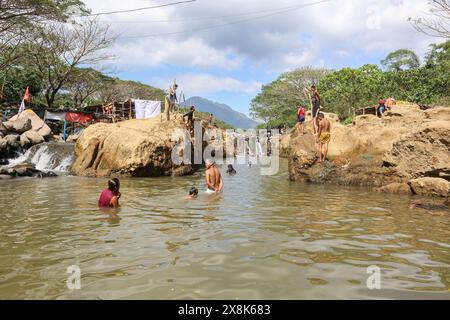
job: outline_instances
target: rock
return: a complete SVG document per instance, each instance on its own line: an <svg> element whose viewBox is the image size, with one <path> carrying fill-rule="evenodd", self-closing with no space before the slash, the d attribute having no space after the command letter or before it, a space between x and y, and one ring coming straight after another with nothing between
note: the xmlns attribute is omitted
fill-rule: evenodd
<svg viewBox="0 0 450 320"><path fill-rule="evenodd" d="M14 119L12 119L4 123L4 125L8 131L10 131L15 132L20 134L25 132L31 129L32 127L31 120L26 118L21 118L19 119L12 120Z"/></svg>
<svg viewBox="0 0 450 320"><path fill-rule="evenodd" d="M428 125L424 128L414 132L394 143L393 148L383 156L383 160L386 166L395 167L397 172L406 178L409 179L427 176L430 177L437 177L450 174L450 122L446 123L436 122Z"/></svg>
<svg viewBox="0 0 450 320"><path fill-rule="evenodd" d="M29 130L21 135L20 138L20 143L22 147L31 146L39 144L44 142L45 140L39 133L33 130Z"/></svg>
<svg viewBox="0 0 450 320"><path fill-rule="evenodd" d="M173 135L177 129L186 129L180 117L174 117L170 123L158 117L150 120L129 120L114 124L99 123L86 128L75 144L75 161L70 171L76 175L85 176L104 177L114 175L137 177L149 177L192 174L198 166L184 163L172 163L172 151L176 152L181 138L173 139ZM199 143L202 152L203 144ZM191 152L192 158L195 153Z"/></svg>
<svg viewBox="0 0 450 320"><path fill-rule="evenodd" d="M0 138L0 153L1 153L6 150L6 149L8 145L8 144L7 140L1 137Z"/></svg>
<svg viewBox="0 0 450 320"><path fill-rule="evenodd" d="M20 147L19 140L20 142L20 136L17 134L10 134L3 138L5 140L6 140L8 146L11 148L15 149Z"/></svg>
<svg viewBox="0 0 450 320"><path fill-rule="evenodd" d="M13 176L9 175L0 174L0 180L8 180L13 178Z"/></svg>
<svg viewBox="0 0 450 320"><path fill-rule="evenodd" d="M31 124L30 128L19 133L22 133L31 129L31 130L35 131L45 138L51 137L52 133L52 132L49 126L37 115L33 111L28 109L28 110L23 111L20 115L17 115L11 118L10 121L25 120L30 120Z"/></svg>
<svg viewBox="0 0 450 320"><path fill-rule="evenodd" d="M67 138L66 142L69 143L74 143L79 139L79 135L69 135Z"/></svg>
<svg viewBox="0 0 450 320"><path fill-rule="evenodd" d="M412 191L410 187L407 183L394 183L378 188L375 191L382 193L395 194L405 194L412 195Z"/></svg>
<svg viewBox="0 0 450 320"><path fill-rule="evenodd" d="M315 163L317 151L311 125L307 123L307 135L300 137L294 132L291 136L289 149L289 174L291 180L305 181L317 183L330 183L342 185L355 185L376 188L381 192L408 193L407 183L413 179L426 177L450 179L450 108L435 108L424 111L415 105L397 105L382 118L378 118L372 115L357 116L353 125L345 126L339 123L332 123L332 138L329 146L328 161L325 165Z"/></svg>
<svg viewBox="0 0 450 320"><path fill-rule="evenodd" d="M414 194L418 195L427 196L436 196L448 198L450 195L450 182L446 180L439 178L430 178L421 178L412 180L408 183L410 187Z"/></svg>
<svg viewBox="0 0 450 320"><path fill-rule="evenodd" d="M2 122L1 120L0 122L0 136L2 136L2 137L7 135L7 131L8 131L7 129Z"/></svg>

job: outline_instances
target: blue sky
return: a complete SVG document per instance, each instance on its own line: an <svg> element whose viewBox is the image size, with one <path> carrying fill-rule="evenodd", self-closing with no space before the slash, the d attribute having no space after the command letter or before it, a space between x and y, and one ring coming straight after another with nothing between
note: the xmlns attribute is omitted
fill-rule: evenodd
<svg viewBox="0 0 450 320"><path fill-rule="evenodd" d="M415 31L408 21L408 17L420 17L426 15L428 9L427 0L277 0L198 0L194 2L157 9L99 16L100 21L111 25L110 29L118 38L113 49L116 59L105 64L109 72L124 79L135 80L165 89L176 79L187 98L197 95L226 104L247 115L250 102L264 84L276 79L280 73L305 66L313 66L337 69L348 66L357 67L369 63L378 64L389 52L401 48L410 48L423 57L430 43L437 41ZM93 13L139 8L173 2L172 0L108 0L104 1L86 0Z"/></svg>

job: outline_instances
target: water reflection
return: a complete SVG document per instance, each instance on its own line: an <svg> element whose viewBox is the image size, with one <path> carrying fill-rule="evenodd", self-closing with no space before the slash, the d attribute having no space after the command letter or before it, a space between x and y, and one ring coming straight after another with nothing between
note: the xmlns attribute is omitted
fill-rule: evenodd
<svg viewBox="0 0 450 320"><path fill-rule="evenodd" d="M450 222L448 214L430 215L426 211L409 209L410 198L377 194L361 189L324 186L311 186L289 182L285 171L274 177L261 177L257 167L238 166L236 176L225 176L225 192L219 196L208 196L201 191L207 189L200 174L184 178L138 179L123 180L121 184L122 206L118 211L101 212L95 207L100 191L104 189L105 180L68 177L45 180L30 179L0 182L1 221L0 226L0 298L101 299L241 299L428 298L450 298ZM75 292L68 291L65 286L67 266L79 265L82 271L82 290ZM366 289L367 267L372 265L382 268L382 290L374 292ZM199 198L190 202L183 199L193 185L200 190Z"/></svg>

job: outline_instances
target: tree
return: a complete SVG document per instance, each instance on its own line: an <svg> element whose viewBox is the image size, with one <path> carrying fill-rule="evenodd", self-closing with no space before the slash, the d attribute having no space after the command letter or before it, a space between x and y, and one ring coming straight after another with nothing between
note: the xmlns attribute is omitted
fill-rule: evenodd
<svg viewBox="0 0 450 320"><path fill-rule="evenodd" d="M414 69L420 67L420 61L416 53L411 50L405 49L400 49L389 54L385 59L381 61L381 64L386 67L390 71L399 71L403 70Z"/></svg>
<svg viewBox="0 0 450 320"><path fill-rule="evenodd" d="M33 43L28 44L28 48L33 61L44 81L43 93L48 107L53 108L56 95L76 74L78 67L94 65L112 57L104 51L112 44L114 40L108 36L108 28L100 25L97 20L87 20L81 24L74 24L69 26L64 24L56 24L48 26L44 28L39 28L35 34Z"/></svg>
<svg viewBox="0 0 450 320"><path fill-rule="evenodd" d="M65 90L71 98L73 108L80 109L87 103L93 104L94 103L100 102L99 94L101 90L112 84L115 80L92 68L75 68L68 82L64 87Z"/></svg>
<svg viewBox="0 0 450 320"><path fill-rule="evenodd" d="M163 90L147 85L134 81L128 81L117 79L113 79L108 85L104 87L98 92L98 96L102 103L123 102L128 100L132 98L144 99L149 100L164 100L165 94Z"/></svg>
<svg viewBox="0 0 450 320"><path fill-rule="evenodd" d="M359 69L345 68L334 72L328 75L321 80L318 87L327 111L336 113L342 118L352 117L357 109L371 105L383 95L383 91L384 75L381 69L375 65L365 65Z"/></svg>
<svg viewBox="0 0 450 320"><path fill-rule="evenodd" d="M251 114L253 118L257 118L263 120L268 127L276 127L282 125L291 125L296 123L296 107L299 103L309 107L309 98L305 95L304 90L312 85L317 83L330 72L329 70L309 67L305 67L289 72L283 73L278 79L267 85L263 86L260 94L254 98L251 104Z"/></svg>
<svg viewBox="0 0 450 320"><path fill-rule="evenodd" d="M89 12L85 7L81 0L0 0L0 55L4 58L0 63L0 68L4 68L13 61L18 58L17 52L15 50L26 37L26 36L34 27L54 21L66 22L70 16L77 13L81 15Z"/></svg>
<svg viewBox="0 0 450 320"><path fill-rule="evenodd" d="M412 21L413 25L418 31L426 34L430 36L443 38L450 39L450 0L429 0L430 6L430 13L433 18L427 18L409 19Z"/></svg>

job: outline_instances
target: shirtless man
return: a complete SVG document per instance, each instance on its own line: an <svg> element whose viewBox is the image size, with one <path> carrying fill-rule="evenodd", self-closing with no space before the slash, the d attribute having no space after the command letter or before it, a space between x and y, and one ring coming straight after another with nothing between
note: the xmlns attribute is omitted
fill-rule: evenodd
<svg viewBox="0 0 450 320"><path fill-rule="evenodd" d="M206 177L205 175L207 186L207 191L205 191L209 194L217 194L221 192L223 188L223 180L220 172L213 161L209 160L206 160Z"/></svg>
<svg viewBox="0 0 450 320"><path fill-rule="evenodd" d="M318 115L321 110L321 98L316 86L312 85L310 90L311 106L311 110L314 133L315 134L317 133L318 129L318 121L319 123Z"/></svg>
<svg viewBox="0 0 450 320"><path fill-rule="evenodd" d="M321 163L325 161L328 153L328 146L331 139L331 125L330 121L326 119L323 113L318 114L319 123L318 134L319 152L320 154L319 163Z"/></svg>

